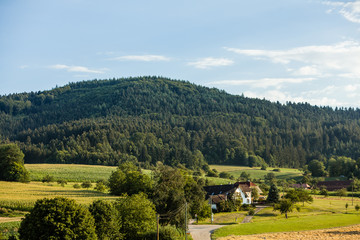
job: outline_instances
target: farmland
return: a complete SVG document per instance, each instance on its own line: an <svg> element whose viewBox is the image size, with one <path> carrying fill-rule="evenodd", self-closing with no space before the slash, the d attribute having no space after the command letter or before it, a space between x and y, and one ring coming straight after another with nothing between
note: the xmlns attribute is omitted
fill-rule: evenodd
<svg viewBox="0 0 360 240"><path fill-rule="evenodd" d="M245 172L249 174L252 179L260 179L258 178L264 179L264 176L269 173L274 173L277 179L293 179L297 180L301 179L302 173L302 172L297 169L285 168L276 168L280 170L281 171L274 171L274 168L267 168L267 170L261 170L260 167L256 167L250 168L252 167L237 166L215 165L212 165L208 166L212 169L216 169L219 172L227 172L231 174L235 179L239 177L242 172Z"/></svg>

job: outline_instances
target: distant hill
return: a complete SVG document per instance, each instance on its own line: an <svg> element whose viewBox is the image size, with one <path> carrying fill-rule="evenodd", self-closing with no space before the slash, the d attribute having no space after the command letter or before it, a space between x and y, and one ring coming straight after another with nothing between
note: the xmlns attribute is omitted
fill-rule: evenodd
<svg viewBox="0 0 360 240"><path fill-rule="evenodd" d="M356 160L360 159L360 109L333 109L329 107L312 106L306 103L291 103L283 104L231 95L218 89L202 87L183 81L176 81L159 77L141 77L135 78L86 81L73 83L47 91L16 94L0 97L0 140L18 142L25 154L25 163L71 163L117 165L122 160L140 161L145 168L159 161L171 165L182 164L192 169L207 168L207 163L258 166L263 165L300 168L313 159L317 159L325 163L332 156L345 156Z"/></svg>

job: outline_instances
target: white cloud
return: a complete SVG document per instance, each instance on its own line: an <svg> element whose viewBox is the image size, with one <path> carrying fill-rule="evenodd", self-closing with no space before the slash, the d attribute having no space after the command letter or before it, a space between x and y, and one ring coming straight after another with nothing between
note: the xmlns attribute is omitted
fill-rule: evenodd
<svg viewBox="0 0 360 240"><path fill-rule="evenodd" d="M248 91L244 92L244 95L248 97L261 99L264 98L266 99L274 102L278 101L284 104L288 101L289 101L297 103L305 103L305 102L309 103L313 105L324 106L329 106L333 107L340 106L344 106L344 103L340 102L336 99L334 98L330 98L326 96L322 96L312 95L314 96L304 98L303 96L294 96L287 92L280 91L276 90L273 90L269 91L259 93L250 91Z"/></svg>
<svg viewBox="0 0 360 240"><path fill-rule="evenodd" d="M357 91L360 86L359 84L351 84L344 86L344 90L347 92L353 92Z"/></svg>
<svg viewBox="0 0 360 240"><path fill-rule="evenodd" d="M86 67L80 66L70 66L61 64L57 64L49 67L49 68L54 69L65 70L69 72L73 72L90 73L104 73L104 69L100 70L93 70Z"/></svg>
<svg viewBox="0 0 360 240"><path fill-rule="evenodd" d="M289 83L294 84L304 83L305 82L314 80L314 78L261 78L263 79L251 80L226 80L216 81L208 83L210 85L229 85L234 86L243 85L247 85L251 87L260 88L265 88L272 87L281 88L283 84Z"/></svg>
<svg viewBox="0 0 360 240"><path fill-rule="evenodd" d="M360 23L360 1L358 0L355 1L351 2L345 2L339 1L335 2L327 1L323 2L323 4L334 7L332 8L334 9L330 9L326 12L331 13L335 10L339 10L337 11L342 15L349 21L356 23Z"/></svg>
<svg viewBox="0 0 360 240"><path fill-rule="evenodd" d="M129 55L125 56L122 56L109 59L111 60L128 61L143 61L147 62L156 61L170 61L170 58L164 56L158 55Z"/></svg>
<svg viewBox="0 0 360 240"><path fill-rule="evenodd" d="M204 58L200 59L197 61L188 63L188 65L194 66L194 67L202 69L207 69L213 67L224 66L228 66L233 64L234 63L232 60L224 58L217 58L207 57L209 58Z"/></svg>
<svg viewBox="0 0 360 240"><path fill-rule="evenodd" d="M286 50L266 50L248 49L224 48L227 50L242 55L263 59L276 63L285 65L296 64L303 64L297 72L300 75L314 75L322 73L327 75L343 74L351 74L355 76L360 76L360 43L356 41L345 41L332 45L319 45L299 47Z"/></svg>
<svg viewBox="0 0 360 240"><path fill-rule="evenodd" d="M27 65L22 65L18 67L21 69L25 69L30 67Z"/></svg>
<svg viewBox="0 0 360 240"><path fill-rule="evenodd" d="M295 75L306 76L320 76L321 74L320 70L316 66L312 65L314 66L306 66L302 67L295 71L294 72Z"/></svg>

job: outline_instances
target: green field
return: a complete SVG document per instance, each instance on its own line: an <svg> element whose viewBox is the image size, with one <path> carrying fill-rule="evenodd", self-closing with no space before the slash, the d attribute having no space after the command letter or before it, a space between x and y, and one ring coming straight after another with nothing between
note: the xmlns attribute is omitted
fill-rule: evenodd
<svg viewBox="0 0 360 240"><path fill-rule="evenodd" d="M356 204L360 204L360 198L354 198L354 204L353 206L351 197L342 198L334 197L324 198L320 196L314 196L314 202L311 204L306 204L302 207L300 212L295 211L288 214L289 218L287 219L278 212L273 211L272 207L266 208L254 216L251 223L241 224L236 224L224 227L215 231L214 237L223 237L231 235L241 235L256 234L272 232L299 231L320 229L345 226L356 224L360 224L360 215L356 212L354 207ZM346 211L345 204L349 204L348 208ZM302 206L302 202L298 205Z"/></svg>
<svg viewBox="0 0 360 240"><path fill-rule="evenodd" d="M30 177L32 181L41 181L44 176L48 175L53 176L56 180L61 179L65 180L69 182L77 182L90 181L95 182L102 179L108 179L113 171L115 171L117 167L110 166L90 165L63 164L25 164L26 169L28 169L30 173Z"/></svg>
<svg viewBox="0 0 360 240"><path fill-rule="evenodd" d="M291 179L300 180L302 177L302 172L297 169L283 168L279 168L281 172L273 171L274 168L267 168L267 170L261 170L260 167L253 167L253 168L242 166L235 166L215 165L211 165L209 166L211 169L215 169L219 172L227 172L234 176L235 180L236 179L241 176L239 175L243 172L249 173L251 179L255 179L253 178L260 179L258 178L264 179L264 176L269 173L274 173L277 179L287 179L285 180Z"/></svg>

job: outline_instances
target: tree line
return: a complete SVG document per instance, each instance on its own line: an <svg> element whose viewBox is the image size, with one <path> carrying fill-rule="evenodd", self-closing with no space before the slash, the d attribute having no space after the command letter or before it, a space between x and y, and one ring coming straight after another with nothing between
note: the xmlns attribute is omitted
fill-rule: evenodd
<svg viewBox="0 0 360 240"><path fill-rule="evenodd" d="M207 163L300 168L316 159L326 165L331 158L344 157L352 159L359 167L360 151L360 110L351 108L336 108L312 106L306 103L274 103L264 100L231 95L217 89L199 86L183 81L176 81L160 77L131 78L86 81L73 83L47 91L15 94L0 97L0 142L16 142L25 154L25 163L74 163L116 165L125 161L140 162L145 167L154 166L158 161L174 167L180 164L192 169L207 169Z"/></svg>

